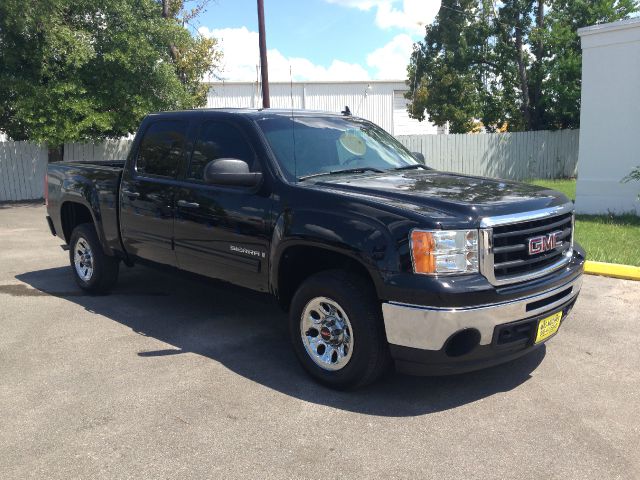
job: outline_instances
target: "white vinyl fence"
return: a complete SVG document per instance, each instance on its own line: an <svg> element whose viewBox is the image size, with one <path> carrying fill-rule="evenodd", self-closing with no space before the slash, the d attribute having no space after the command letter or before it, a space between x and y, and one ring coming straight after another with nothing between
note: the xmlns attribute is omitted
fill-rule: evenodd
<svg viewBox="0 0 640 480"><path fill-rule="evenodd" d="M28 142L5 141L0 141L0 201L19 201L43 198L44 184L44 177L46 169L48 152L46 146L36 144Z"/></svg>
<svg viewBox="0 0 640 480"><path fill-rule="evenodd" d="M64 161L94 162L118 160L125 160L134 139L125 138L120 139L111 139L97 144L89 143L64 143Z"/></svg>
<svg viewBox="0 0 640 480"><path fill-rule="evenodd" d="M423 153L427 165L436 169L481 176L516 180L539 179L551 179L575 177L577 173L579 130L563 130L559 131L537 131L510 133L401 136L397 137L410 151Z"/></svg>
<svg viewBox="0 0 640 480"><path fill-rule="evenodd" d="M558 178L575 177L577 167L579 130L563 130L514 133L399 136L399 140L412 151L422 152L425 157L427 165L440 170L505 179L522 180L538 178ZM16 201L43 198L43 181L47 160L47 147L24 142L0 141L0 201ZM64 147L64 161L74 161L94 162L125 159L132 144L132 139L115 139L96 144L67 143Z"/></svg>
<svg viewBox="0 0 640 480"><path fill-rule="evenodd" d="M0 139L0 202L24 201L42 199L44 195L44 179L48 158L47 146L28 142L18 142ZM132 139L125 139L108 140L98 144L91 144L69 143L64 145L64 161L76 161L95 162L125 159L132 143Z"/></svg>

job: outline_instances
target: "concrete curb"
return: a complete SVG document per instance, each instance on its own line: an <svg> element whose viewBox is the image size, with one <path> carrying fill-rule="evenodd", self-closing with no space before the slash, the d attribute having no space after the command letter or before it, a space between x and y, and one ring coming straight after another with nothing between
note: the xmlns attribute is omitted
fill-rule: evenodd
<svg viewBox="0 0 640 480"><path fill-rule="evenodd" d="M640 281L640 267L607 263L602 262L586 261L585 266L585 273L594 275L598 275L616 278Z"/></svg>

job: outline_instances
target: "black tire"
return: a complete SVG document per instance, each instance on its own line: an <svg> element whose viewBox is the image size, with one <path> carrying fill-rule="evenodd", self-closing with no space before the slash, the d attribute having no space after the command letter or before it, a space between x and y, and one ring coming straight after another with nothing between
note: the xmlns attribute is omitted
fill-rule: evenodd
<svg viewBox="0 0 640 480"><path fill-rule="evenodd" d="M119 260L115 257L106 255L98 238L93 225L86 223L77 226L72 232L69 244L69 255L71 267L76 282L81 289L91 293L101 294L108 293L113 287L117 281L119 270ZM77 252L86 248L88 246L90 252L92 273L88 276L81 276L76 266L75 257ZM88 272L88 269L82 270Z"/></svg>
<svg viewBox="0 0 640 480"><path fill-rule="evenodd" d="M371 284L359 276L343 270L331 270L316 274L308 278L298 289L292 300L289 316L289 330L295 352L304 369L315 379L326 386L340 390L357 388L374 382L386 372L391 363L382 316L380 303ZM301 320L306 307L322 296L335 301L348 317L353 337L353 347L350 358L340 370L328 370L320 366L312 358L301 331Z"/></svg>

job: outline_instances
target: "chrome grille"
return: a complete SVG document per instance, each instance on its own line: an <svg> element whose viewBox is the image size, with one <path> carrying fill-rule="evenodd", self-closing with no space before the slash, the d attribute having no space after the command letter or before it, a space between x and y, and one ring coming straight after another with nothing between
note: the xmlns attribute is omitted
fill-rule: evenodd
<svg viewBox="0 0 640 480"><path fill-rule="evenodd" d="M487 228L481 229L481 272L495 285L499 285L520 282L545 275L565 265L570 261L573 251L573 226L574 220L573 203L562 206L524 214L483 219L482 226ZM553 249L537 254L529 254L529 239L554 234L557 243Z"/></svg>

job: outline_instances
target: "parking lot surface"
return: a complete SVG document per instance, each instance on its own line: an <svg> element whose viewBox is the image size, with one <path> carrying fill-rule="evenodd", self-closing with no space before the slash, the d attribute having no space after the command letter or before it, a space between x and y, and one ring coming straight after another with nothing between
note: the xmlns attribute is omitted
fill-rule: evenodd
<svg viewBox="0 0 640 480"><path fill-rule="evenodd" d="M60 240L49 235L42 205L0 206L0 479L52 478L438 478L530 478L589 479L640 478L640 283L586 276L580 300L558 335L539 351L506 365L460 376L425 378L391 375L374 385L354 392L335 392L317 385L302 372L286 339L285 316L267 298L233 288L141 267L122 268L119 284L110 296L86 296L75 286Z"/></svg>

